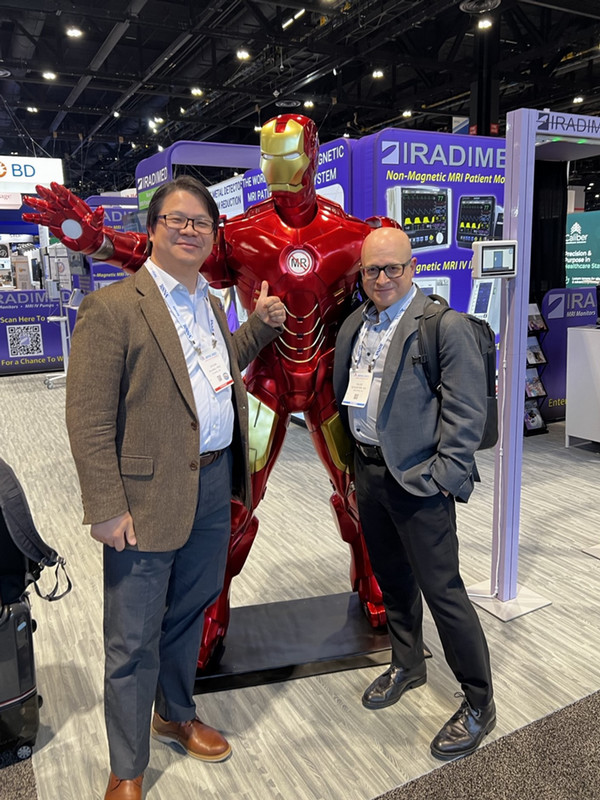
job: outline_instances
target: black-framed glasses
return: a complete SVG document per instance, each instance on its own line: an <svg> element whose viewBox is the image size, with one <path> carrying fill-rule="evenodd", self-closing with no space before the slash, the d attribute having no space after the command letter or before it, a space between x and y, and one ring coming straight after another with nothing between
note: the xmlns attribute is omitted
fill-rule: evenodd
<svg viewBox="0 0 600 800"><path fill-rule="evenodd" d="M185 229L190 222L192 229L196 232L206 234L214 232L214 224L212 220L203 217L195 218L188 218L182 215L173 213L158 215L158 219L163 219L167 228L174 230L181 231Z"/></svg>
<svg viewBox="0 0 600 800"><path fill-rule="evenodd" d="M362 266L360 270L363 277L370 280L377 279L382 270L388 278L393 279L402 277L404 273L405 268L411 263L412 259L410 259L404 263L394 263L383 266L378 266L372 265L366 266Z"/></svg>

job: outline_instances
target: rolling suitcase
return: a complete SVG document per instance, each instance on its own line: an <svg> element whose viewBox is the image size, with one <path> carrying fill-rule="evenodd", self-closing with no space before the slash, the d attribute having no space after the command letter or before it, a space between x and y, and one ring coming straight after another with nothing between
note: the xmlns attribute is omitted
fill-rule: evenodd
<svg viewBox="0 0 600 800"><path fill-rule="evenodd" d="M30 602L26 588L33 582L37 595L47 600L58 600L71 590L71 582L65 570L65 560L43 541L35 526L22 488L12 469L0 457L0 751L12 750L17 759L25 759L31 755L39 727L39 711L42 701L37 692L33 644L33 632L36 626L31 616ZM40 592L37 583L43 568L57 566L55 587L46 596ZM65 573L67 588L59 593L59 569Z"/></svg>
<svg viewBox="0 0 600 800"><path fill-rule="evenodd" d="M29 601L26 595L20 600L2 607L0 614L0 750L12 750L17 759L25 759L31 756L39 726L39 708L42 698L37 694L32 636L35 624L31 617Z"/></svg>

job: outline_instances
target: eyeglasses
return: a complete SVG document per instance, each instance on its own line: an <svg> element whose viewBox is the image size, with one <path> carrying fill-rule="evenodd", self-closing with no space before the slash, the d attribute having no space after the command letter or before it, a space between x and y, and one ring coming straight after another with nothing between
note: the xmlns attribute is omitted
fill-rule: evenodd
<svg viewBox="0 0 600 800"><path fill-rule="evenodd" d="M363 266L360 270L364 278L371 280L378 278L380 273L383 271L388 278L393 279L402 277L404 273L405 268L411 263L412 259L410 259L404 263L394 263L383 266Z"/></svg>
<svg viewBox="0 0 600 800"><path fill-rule="evenodd" d="M195 232L206 234L214 232L215 227L213 221L206 218L188 218L182 215L176 214L163 214L158 216L159 219L163 219L167 228L174 230L181 231L185 229L189 222Z"/></svg>

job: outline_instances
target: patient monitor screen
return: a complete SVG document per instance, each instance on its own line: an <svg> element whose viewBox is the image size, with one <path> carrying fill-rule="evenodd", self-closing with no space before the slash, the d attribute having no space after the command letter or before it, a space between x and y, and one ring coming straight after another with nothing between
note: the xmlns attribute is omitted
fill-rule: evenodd
<svg viewBox="0 0 600 800"><path fill-rule="evenodd" d="M387 190L386 194L388 215L399 221L403 229L409 237L413 249L433 248L447 246L449 242L450 220L449 190L444 188L428 187L407 187L395 186Z"/></svg>
<svg viewBox="0 0 600 800"><path fill-rule="evenodd" d="M460 198L456 231L456 244L462 247L471 247L472 242L493 239L495 231L495 196L464 196Z"/></svg>

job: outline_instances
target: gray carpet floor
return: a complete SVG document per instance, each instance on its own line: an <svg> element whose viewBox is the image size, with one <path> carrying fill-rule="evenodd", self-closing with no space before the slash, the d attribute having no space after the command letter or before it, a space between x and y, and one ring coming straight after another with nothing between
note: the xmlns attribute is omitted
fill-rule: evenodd
<svg viewBox="0 0 600 800"><path fill-rule="evenodd" d="M600 692L597 692L493 742L483 747L470 757L452 762L380 796L377 800L439 800L443 798L459 798L463 800L598 800L600 793Z"/></svg>
<svg viewBox="0 0 600 800"><path fill-rule="evenodd" d="M0 753L0 800L37 800L37 792L35 779L31 760L21 761L17 761L10 753Z"/></svg>

